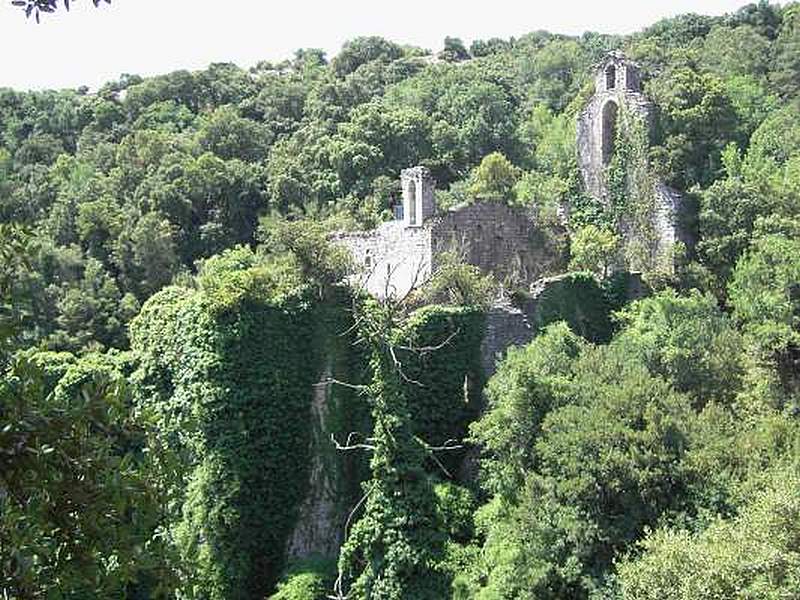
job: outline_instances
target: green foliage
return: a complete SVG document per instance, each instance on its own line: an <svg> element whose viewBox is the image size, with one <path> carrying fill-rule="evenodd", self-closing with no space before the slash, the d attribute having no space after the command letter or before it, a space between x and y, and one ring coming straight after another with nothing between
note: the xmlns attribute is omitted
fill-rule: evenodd
<svg viewBox="0 0 800 600"><path fill-rule="evenodd" d="M611 311L614 306L606 291L593 274L585 272L574 272L540 281L540 289L534 289L531 314L534 328L538 331L551 324L563 321L567 323L572 331L588 340L596 342L606 342L612 334Z"/></svg>
<svg viewBox="0 0 800 600"><path fill-rule="evenodd" d="M321 560L306 560L291 566L282 580L278 585L276 593L270 596L268 600L326 600L329 591L332 586L335 575L335 565L329 561Z"/></svg>
<svg viewBox="0 0 800 600"><path fill-rule="evenodd" d="M656 202L656 178L648 159L649 145L647 127L642 117L623 110L618 118L613 155L604 175L607 183L609 208L605 218L618 231L626 231L622 254L630 270L642 271L648 279L665 270L669 270L668 264L671 248L660 248L655 228Z"/></svg>
<svg viewBox="0 0 800 600"><path fill-rule="evenodd" d="M79 360L69 355L30 355L17 358L2 372L0 382L0 446L4 449L0 464L3 493L0 499L0 573L0 590L9 597L37 597L41 596L78 597L119 596L137 589L151 589L152 597L159 597L158 590L149 585L155 578L166 584L168 579L158 576L164 557L159 543L153 536L161 499L148 477L148 458L141 454L142 434L133 417L125 374L131 368L129 355L89 355Z"/></svg>
<svg viewBox="0 0 800 600"><path fill-rule="evenodd" d="M664 377L676 390L690 395L697 406L713 399L730 403L742 384L742 366L737 356L743 342L728 316L721 311L712 296L695 293L683 298L668 290L655 296L636 302L616 315L623 330L614 340L613 344L634 359L644 363L650 372Z"/></svg>
<svg viewBox="0 0 800 600"><path fill-rule="evenodd" d="M704 45L702 50L701 61L704 67L721 77L725 78L737 75L749 75L762 80L769 70L770 48L769 40L753 26L744 24L733 28L725 26L714 26L704 40Z"/></svg>
<svg viewBox="0 0 800 600"><path fill-rule="evenodd" d="M565 387L572 374L572 362L584 348L585 342L575 334L563 322L548 326L529 346L509 349L506 359L500 364L497 373L489 381L487 388L488 409L483 417L471 426L472 436L483 445L487 455L483 463L487 478L486 485L491 491L513 498L522 488L526 471L535 466L534 449L528 442L539 435L542 421L548 412L566 403L569 399L564 397Z"/></svg>
<svg viewBox="0 0 800 600"><path fill-rule="evenodd" d="M435 303L455 305L465 305L485 309L489 307L495 296L496 284L490 275L484 275L476 266L465 264L456 253L448 252L437 257L438 264L432 276L422 287L414 292L412 301L427 304Z"/></svg>
<svg viewBox="0 0 800 600"><path fill-rule="evenodd" d="M176 504L168 523L185 570L184 593L216 598L263 597L275 582L284 560L283 551L305 490L309 461L310 429L308 419L296 417L307 413L320 358L314 343L314 317L297 273L284 263L266 264L241 248L206 263L199 279L199 291L167 290L151 298L132 327L133 346L142 359L137 376L140 409L149 421L151 447L163 455L167 489ZM169 461L178 461L177 478L169 475Z"/></svg>
<svg viewBox="0 0 800 600"><path fill-rule="evenodd" d="M446 62L459 62L471 58L461 39L447 36L444 41L444 47L439 57Z"/></svg>
<svg viewBox="0 0 800 600"><path fill-rule="evenodd" d="M800 9L797 3L791 3L783 9L782 21L776 42L772 68L771 79L774 87L781 96L788 98L795 97L800 89L798 82L800 73L800 60L798 52L800 48Z"/></svg>
<svg viewBox="0 0 800 600"><path fill-rule="evenodd" d="M792 597L800 585L800 557L797 550L798 528L800 513L800 486L796 466L773 470L766 482L766 487L755 492L735 518L716 521L698 535L684 530L660 529L649 535L641 544L642 556L623 563L620 568L620 585L623 598L650 599L700 600L722 598L771 598Z"/></svg>
<svg viewBox="0 0 800 600"><path fill-rule="evenodd" d="M720 153L727 143L735 138L736 117L735 112L721 80L713 75L700 73L689 68L681 67L667 72L649 83L646 90L659 106L659 134L658 147L653 149L669 184L679 189L690 189L694 184L707 185L718 176L720 167Z"/></svg>
<svg viewBox="0 0 800 600"><path fill-rule="evenodd" d="M407 317L400 312L401 306L390 299L382 304L369 300L359 306L360 337L370 353L371 383L365 388L372 410L373 431L370 438L372 478L364 484L364 513L350 532L339 558L340 583L334 591L358 598L400 599L409 597L432 600L446 596L453 574L449 571L446 556L447 531L453 528L452 513L444 499L436 498L436 474L448 474L442 461L435 457L438 447L447 449L461 438L480 386L474 385L476 371L479 367L479 345L482 332L482 316L473 309L432 307L421 309ZM412 421L412 415L426 416Z"/></svg>
<svg viewBox="0 0 800 600"><path fill-rule="evenodd" d="M602 277L606 276L616 257L620 241L617 235L606 229L601 229L594 225L588 225L575 232L571 240L570 250L571 256L569 269L590 271Z"/></svg>
<svg viewBox="0 0 800 600"><path fill-rule="evenodd" d="M734 311L734 316L742 326L744 332L752 341L761 358L776 365L788 400L797 403L800 386L797 369L800 353L800 241L772 234L757 240L749 252L738 263L729 287L730 300Z"/></svg>
<svg viewBox="0 0 800 600"><path fill-rule="evenodd" d="M474 169L470 177L469 193L477 200L508 202L512 197L513 190L520 176L519 169L509 162L507 158L497 151L484 157L479 166Z"/></svg>
<svg viewBox="0 0 800 600"><path fill-rule="evenodd" d="M475 428L479 440L493 450L483 465L497 495L486 511L484 555L486 574L478 583L477 597L561 598L568 597L585 598L599 590L616 554L631 545L666 510L679 504L685 483L678 465L685 448L690 412L688 400L612 346L594 347L581 343L561 325L550 330L525 350L536 363L515 354L505 374L498 373L512 393L495 395L490 411ZM489 390L499 390L492 380Z"/></svg>
<svg viewBox="0 0 800 600"><path fill-rule="evenodd" d="M292 59L243 70L229 63L153 77L124 76L97 91L0 92L0 587L11 597L83 597L322 598L335 588L329 564L285 565L287 541L301 511L312 465L330 476L337 513L343 517L357 504L339 563L340 589L355 598L667 598L790 597L797 586L795 469L785 464L797 451L800 182L798 6L757 3L721 17L678 15L631 36L528 34L515 39L475 41L468 52L458 38L446 38L442 61L378 37L352 39L330 63L320 49L300 49ZM476 198L511 202L531 209L541 223L556 227L568 208L574 268L589 269L549 280L530 298L518 295L536 337L528 347L511 350L487 388L488 410L472 428L472 441L482 447L480 494L452 482L470 471L472 451L454 447L481 410L480 343L494 286L474 269L446 256L426 288L399 305L354 299L338 284L351 268L346 253L326 240L335 230L379 225L399 196L398 172L419 163L433 170L442 206ZM577 162L575 119L592 93L591 68L609 49L622 47L644 67L646 92L654 103L655 130L621 113L603 202L586 197ZM658 248L653 224L655 180L664 180L699 201L699 241L672 278L662 267L681 250ZM680 283L685 294L666 291L622 309L639 276L620 271L598 282L618 262L661 284ZM312 385L322 373L354 385L325 387L324 410L312 404ZM329 435L343 443L354 430L372 455L337 451ZM128 346L128 323L139 313L130 330L134 355L91 352ZM448 303L412 312L408 308L429 302Z"/></svg>

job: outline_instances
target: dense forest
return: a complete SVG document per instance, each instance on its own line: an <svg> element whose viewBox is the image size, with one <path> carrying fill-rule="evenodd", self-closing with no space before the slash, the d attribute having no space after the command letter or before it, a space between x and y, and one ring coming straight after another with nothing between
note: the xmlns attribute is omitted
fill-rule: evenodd
<svg viewBox="0 0 800 600"><path fill-rule="evenodd" d="M690 14L664 20L627 37L590 33L573 37L537 31L521 37L464 42L449 36L438 54L376 37L353 38L330 60L319 49L299 49L291 60L243 69L227 63L149 78L128 74L97 89L23 92L0 88L0 590L3 598L249 599L302 600L551 599L688 600L800 598L800 6L761 1L719 18ZM346 283L357 267L329 235L335 231L373 228L392 217L402 168L425 165L437 180L437 203L444 208L475 201L503 202L535 210L565 252L560 270L574 286L554 299L531 344L510 349L490 378L481 371L479 346L498 282L453 258L405 298L372 299ZM593 92L593 65L617 48L641 66L655 111L654 127L644 147L618 139L618 152L641 150L639 164L676 189L695 207L696 245L675 248L670 268L639 264L647 294L627 303L618 285L629 261L616 225L634 207L620 186L612 211L586 193L578 166L575 119ZM291 550L318 470L334 473L339 537L324 552ZM320 387L328 405L322 431L315 416ZM571 217L566 229L557 220L564 206Z"/></svg>

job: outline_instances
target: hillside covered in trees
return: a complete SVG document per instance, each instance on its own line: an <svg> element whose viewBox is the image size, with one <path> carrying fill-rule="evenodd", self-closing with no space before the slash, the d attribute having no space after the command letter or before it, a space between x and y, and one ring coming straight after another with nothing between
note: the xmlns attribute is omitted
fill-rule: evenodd
<svg viewBox="0 0 800 600"><path fill-rule="evenodd" d="M446 41L439 54L376 37L353 39L329 60L319 49L299 49L291 60L243 69L228 63L148 78L128 74L96 90L22 92L0 88L0 592L4 598L249 599L295 600L588 599L650 600L787 599L800 595L800 3L757 3L720 18L684 14L628 36L565 36L538 31L510 40ZM508 203L535 211L563 250L564 293L553 293L532 343L510 350L490 378L481 366L480 347L489 308L501 283L515 300L524 294L452 258L409 296L378 301L345 284L357 266L329 237L335 231L373 228L392 217L402 168L422 164L434 174L441 208L477 201ZM593 65L618 48L642 67L644 92L655 105L653 128L639 164L682 193L692 207L696 245L674 247L671 266L642 266L646 292L630 303L620 287L627 259L617 225L632 209L619 185L612 210L586 192L577 161L576 118L593 92ZM321 474L327 473L324 505L336 516L326 544L308 543ZM612 162L623 182L635 176ZM619 136L618 154L635 147Z"/></svg>

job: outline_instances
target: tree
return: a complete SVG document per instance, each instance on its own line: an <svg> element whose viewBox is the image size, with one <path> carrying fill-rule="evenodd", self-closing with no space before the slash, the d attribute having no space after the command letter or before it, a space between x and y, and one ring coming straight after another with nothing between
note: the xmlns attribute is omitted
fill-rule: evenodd
<svg viewBox="0 0 800 600"><path fill-rule="evenodd" d="M777 369L783 388L785 402L797 403L800 381L797 375L800 356L800 241L779 235L767 235L755 241L747 254L738 262L729 286L730 301L734 310L734 318L739 322L758 353L759 358Z"/></svg>
<svg viewBox="0 0 800 600"><path fill-rule="evenodd" d="M470 177L469 193L477 200L484 200L504 202L509 202L513 197L514 189L521 175L521 171L516 167L500 152L494 152L483 158L479 166L474 169Z"/></svg>
<svg viewBox="0 0 800 600"><path fill-rule="evenodd" d="M639 557L622 561L619 570L621 597L627 600L653 600L667 598L678 600L710 600L720 598L742 599L747 598L792 597L800 584L800 558L796 544L800 531L797 526L800 521L800 481L796 469L788 467L774 469L750 497L738 516L730 519L717 519L706 529L698 533L669 528L661 528L647 536L640 546L642 553Z"/></svg>
<svg viewBox="0 0 800 600"><path fill-rule="evenodd" d="M776 42L771 78L775 91L786 99L794 97L800 89L800 37L800 5L792 2L783 9L782 22Z"/></svg>
<svg viewBox="0 0 800 600"><path fill-rule="evenodd" d="M26 17L33 15L39 24L40 18L41 13L51 13L56 11L59 5L58 0L12 0L12 4L19 7L25 11ZM63 6L68 12L70 7L70 0L63 0ZM96 8L100 5L101 0L91 0ZM112 0L103 0L109 5Z"/></svg>
<svg viewBox="0 0 800 600"><path fill-rule="evenodd" d="M570 269L591 271L604 278L608 275L609 268L614 262L619 251L620 241L617 235L606 229L602 229L590 224L578 230L572 238L570 249L571 254Z"/></svg>
<svg viewBox="0 0 800 600"><path fill-rule="evenodd" d="M444 47L439 56L444 62L461 62L470 58L469 52L466 49L461 39L450 37L446 37L444 41Z"/></svg>

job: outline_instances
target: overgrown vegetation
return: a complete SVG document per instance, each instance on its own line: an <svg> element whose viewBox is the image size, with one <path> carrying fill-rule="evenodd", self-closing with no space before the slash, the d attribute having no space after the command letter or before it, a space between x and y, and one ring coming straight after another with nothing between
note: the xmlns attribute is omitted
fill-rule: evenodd
<svg viewBox="0 0 800 600"><path fill-rule="evenodd" d="M376 37L351 39L330 62L318 49L299 50L292 60L243 70L229 63L149 78L128 75L96 91L20 92L0 88L0 589L4 597L260 599L622 599L791 598L800 586L797 550L800 359L800 5L757 3L722 17L679 15L630 36L529 34L516 39L475 41L470 47L448 37L439 56ZM486 315L499 289L491 277L451 256L408 298L367 299L344 285L353 268L347 253L327 239L333 230L373 227L391 216L402 167L427 166L437 178L440 206L483 200L524 206L555 231L569 214L570 270L531 291L506 290L525 312L534 341L509 351L488 383L480 365ZM644 68L644 92L655 102L654 131L623 112L606 178L610 194L604 203L586 195L576 161L575 120L591 93L591 64L619 47ZM696 248L673 248L667 265L654 247L652 183L663 179L698 204ZM315 468L331 481L332 527L344 537L340 554L289 561L288 549L300 518L323 519L306 505ZM654 292L620 265L639 267ZM32 12L53 2L25 2Z"/></svg>

